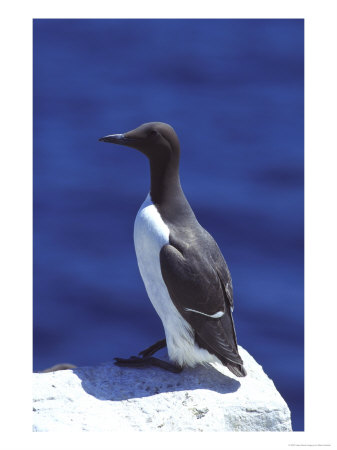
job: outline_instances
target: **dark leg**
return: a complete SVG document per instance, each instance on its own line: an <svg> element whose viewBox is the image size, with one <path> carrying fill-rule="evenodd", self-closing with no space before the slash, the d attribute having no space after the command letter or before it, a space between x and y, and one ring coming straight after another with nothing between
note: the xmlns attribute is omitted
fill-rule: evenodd
<svg viewBox="0 0 337 450"><path fill-rule="evenodd" d="M158 351L166 346L166 339L164 339L157 342L148 348L138 353L144 357L151 356Z"/></svg>
<svg viewBox="0 0 337 450"><path fill-rule="evenodd" d="M155 366L174 373L180 373L182 370L182 368L161 360L152 356L148 357L137 357L133 356L128 359L119 358L115 358L115 365L122 367L128 367L133 368L146 367Z"/></svg>
<svg viewBox="0 0 337 450"><path fill-rule="evenodd" d="M161 360L152 356L156 352L166 346L166 338L157 342L148 348L138 354L143 356L141 357L132 356L127 359L119 358L115 358L115 365L122 367L131 367L135 368L142 367L156 366L168 371L175 373L180 373L182 370L182 368Z"/></svg>

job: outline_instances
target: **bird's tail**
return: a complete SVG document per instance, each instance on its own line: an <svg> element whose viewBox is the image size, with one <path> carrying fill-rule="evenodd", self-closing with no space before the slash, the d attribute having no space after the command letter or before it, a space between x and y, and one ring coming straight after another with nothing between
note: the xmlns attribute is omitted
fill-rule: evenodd
<svg viewBox="0 0 337 450"><path fill-rule="evenodd" d="M232 363L227 362L226 365L226 366L232 373L238 377L243 377L247 375L247 373L243 365Z"/></svg>

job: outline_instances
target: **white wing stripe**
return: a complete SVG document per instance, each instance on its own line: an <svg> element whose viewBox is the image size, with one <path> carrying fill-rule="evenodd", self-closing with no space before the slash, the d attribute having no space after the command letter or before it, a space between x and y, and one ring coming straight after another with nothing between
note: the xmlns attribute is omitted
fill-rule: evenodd
<svg viewBox="0 0 337 450"><path fill-rule="evenodd" d="M212 315L209 315L205 313L195 310L187 308L184 309L187 311L189 311L204 315L205 316L212 318L219 318L223 316L224 314L224 312L222 311L220 311Z"/></svg>

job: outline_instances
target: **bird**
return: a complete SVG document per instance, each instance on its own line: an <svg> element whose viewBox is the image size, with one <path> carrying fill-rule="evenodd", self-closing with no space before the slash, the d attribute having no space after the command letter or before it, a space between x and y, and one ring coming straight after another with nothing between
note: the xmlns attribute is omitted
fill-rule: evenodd
<svg viewBox="0 0 337 450"><path fill-rule="evenodd" d="M115 364L122 367L137 367L156 366L178 374L186 367L218 363L228 368L236 377L243 377L247 375L242 359L239 354L233 318L233 286L230 272L222 253L213 237L200 225L182 189L179 172L180 154L180 142L173 127L163 122L148 122L126 133L105 135L99 141L130 147L139 151L148 158L150 167L150 190L136 216L134 227L134 244L139 270L149 298L163 324L165 337L148 348L129 358L115 358ZM158 350L167 346L169 363L153 356Z"/></svg>

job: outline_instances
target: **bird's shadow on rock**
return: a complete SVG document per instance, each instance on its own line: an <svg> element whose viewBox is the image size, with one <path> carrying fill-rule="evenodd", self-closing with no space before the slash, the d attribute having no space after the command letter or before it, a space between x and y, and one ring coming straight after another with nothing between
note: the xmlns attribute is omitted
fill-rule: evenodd
<svg viewBox="0 0 337 450"><path fill-rule="evenodd" d="M117 367L112 363L107 363L94 367L85 367L72 370L81 379L82 387L86 393L100 400L119 401L152 396L157 394L190 390L206 390L213 391L223 394L229 394L237 391L241 385L239 381L220 372L211 366L199 366L195 368L188 368L177 374L171 373L156 367L138 368Z"/></svg>

